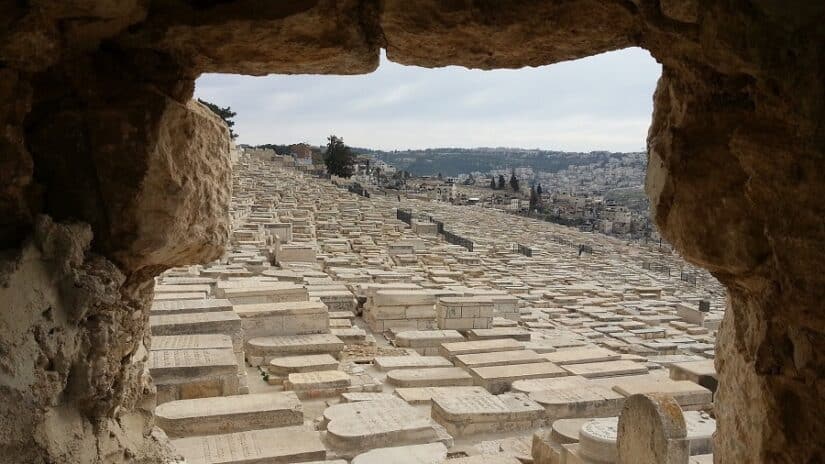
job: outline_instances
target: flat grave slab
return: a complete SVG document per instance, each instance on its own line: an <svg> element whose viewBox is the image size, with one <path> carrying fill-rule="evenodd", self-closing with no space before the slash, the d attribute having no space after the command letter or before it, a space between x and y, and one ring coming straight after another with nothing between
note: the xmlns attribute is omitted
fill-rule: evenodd
<svg viewBox="0 0 825 464"><path fill-rule="evenodd" d="M329 313L329 317L331 320L334 319L344 319L351 320L355 318L355 314L351 311L330 311Z"/></svg>
<svg viewBox="0 0 825 464"><path fill-rule="evenodd" d="M337 337L331 334L310 334L306 335L288 335L268 337L251 338L245 345L247 358L247 362L254 366L261 365L269 362L272 358L298 355L321 354L327 353L336 358L344 347L344 343Z"/></svg>
<svg viewBox="0 0 825 464"><path fill-rule="evenodd" d="M353 327L349 328L331 328L330 333L340 339L344 344L357 344L365 342L367 336L367 332L359 327Z"/></svg>
<svg viewBox="0 0 825 464"><path fill-rule="evenodd" d="M167 315L150 315L149 319L150 331L153 336L172 335L213 334L229 334L233 341L234 351L239 352L243 350L241 322L239 317L232 311L218 311L216 312L175 314Z"/></svg>
<svg viewBox="0 0 825 464"><path fill-rule="evenodd" d="M533 400L542 405L545 409L547 419L552 420L588 417L602 417L620 414L625 397L607 388L598 386L577 386L569 389L544 390L533 392L528 396Z"/></svg>
<svg viewBox="0 0 825 464"><path fill-rule="evenodd" d="M463 369L456 367L438 367L440 368L399 369L387 372L387 383L399 387L425 387L448 386L473 386L473 378Z"/></svg>
<svg viewBox="0 0 825 464"><path fill-rule="evenodd" d="M304 424L303 407L297 396L291 392L275 392L269 393L227 396L215 398L204 398L172 401L159 405L155 411L156 425L160 427L172 438L180 437L231 433L275 427L295 426Z"/></svg>
<svg viewBox="0 0 825 464"><path fill-rule="evenodd" d="M449 386L447 387L420 387L396 388L394 393L408 403L412 405L423 404L429 404L434 396L438 394L443 395L467 395L475 393L480 394L489 393L483 387L473 386Z"/></svg>
<svg viewBox="0 0 825 464"><path fill-rule="evenodd" d="M497 366L512 364L522 364L543 362L547 362L547 360L533 351L522 349L523 350L503 351L488 353L478 353L462 355L456 355L455 360L456 366L467 368Z"/></svg>
<svg viewBox="0 0 825 464"><path fill-rule="evenodd" d="M198 299L194 300L175 300L153 301L151 308L151 314L161 315L162 314L178 314L207 312L232 311L233 307L232 303L228 300L224 299Z"/></svg>
<svg viewBox="0 0 825 464"><path fill-rule="evenodd" d="M278 377L285 377L292 373L309 372L331 370L336 370L340 362L328 354L322 354L273 358L269 363L268 368L268 372L272 375Z"/></svg>
<svg viewBox="0 0 825 464"><path fill-rule="evenodd" d="M202 300L206 298L206 294L202 292L179 292L177 293L160 293L154 294L153 298L153 302L169 301L182 300Z"/></svg>
<svg viewBox="0 0 825 464"><path fill-rule="evenodd" d="M441 355L447 359L451 359L455 356L469 354L519 350L524 348L522 344L515 340L507 338L508 339L502 339L471 341L446 343L442 344L440 351Z"/></svg>
<svg viewBox="0 0 825 464"><path fill-rule="evenodd" d="M293 335L323 333L327 332L329 327L327 306L319 301L292 301L288 302L254 304L243 304L235 305L234 309L241 319L245 340L266 336Z"/></svg>
<svg viewBox="0 0 825 464"><path fill-rule="evenodd" d="M367 401L384 400L393 398L393 395L390 393L376 392L349 392L341 394L342 402L350 402L348 403Z"/></svg>
<svg viewBox="0 0 825 464"><path fill-rule="evenodd" d="M464 337L458 332L454 330L416 330L412 331L403 331L397 333L394 341L396 346L404 348L411 348L423 355L438 355L441 344L446 343L461 342L465 341Z"/></svg>
<svg viewBox="0 0 825 464"><path fill-rule="evenodd" d="M705 387L715 392L718 382L718 378L713 359L707 360L675 363L670 366L670 377L674 380L689 380Z"/></svg>
<svg viewBox="0 0 825 464"><path fill-rule="evenodd" d="M451 435L459 437L482 433L505 432L528 429L538 426L539 421L544 417L544 407L522 395L516 395L508 394L496 396L485 390L480 391L468 391L459 393L450 391L433 394L431 413L434 420L446 428Z"/></svg>
<svg viewBox="0 0 825 464"><path fill-rule="evenodd" d="M598 362L617 360L621 358L621 354L604 348L596 347L581 347L583 348L561 349L552 353L543 354L544 358L559 365L564 365L585 363Z"/></svg>
<svg viewBox="0 0 825 464"><path fill-rule="evenodd" d="M162 350L150 351L148 364L150 372L157 387L157 403L161 404L168 401L219 396L234 395L239 393L238 365L236 357L231 349L182 349L180 350Z"/></svg>
<svg viewBox="0 0 825 464"><path fill-rule="evenodd" d="M502 454L497 455L480 455L470 456L447 460L445 464L523 464L520 460L515 457Z"/></svg>
<svg viewBox="0 0 825 464"><path fill-rule="evenodd" d="M564 369L550 362L484 367L470 369L475 384L483 387L494 394L502 393L510 389L512 383L518 380L542 378L547 378L560 377L569 375Z"/></svg>
<svg viewBox="0 0 825 464"><path fill-rule="evenodd" d="M326 456L326 449L321 441L319 432L310 431L302 427L282 427L226 434L175 439L171 441L173 448L185 458L187 464L239 464L303 462L313 460L323 460Z"/></svg>
<svg viewBox="0 0 825 464"><path fill-rule="evenodd" d="M423 289L419 290L377 290L371 298L376 306L408 306L431 305L435 305L436 301L436 294L432 291Z"/></svg>
<svg viewBox="0 0 825 464"><path fill-rule="evenodd" d="M527 342L531 340L531 333L525 329L506 327L495 327L497 328L479 329L468 330L467 336L470 341L477 340L506 339L510 339Z"/></svg>
<svg viewBox="0 0 825 464"><path fill-rule="evenodd" d="M375 449L359 455L353 459L352 464L436 464L443 463L447 457L447 449L442 443L432 443L430 444L416 445Z"/></svg>
<svg viewBox="0 0 825 464"><path fill-rule="evenodd" d="M350 375L345 372L337 370L330 370L326 371L306 372L289 374L284 384L284 390L294 390L299 398L303 399L336 396L347 391L352 382Z"/></svg>
<svg viewBox="0 0 825 464"><path fill-rule="evenodd" d="M552 390L561 390L591 385L592 381L581 376L570 375L562 377L520 380L514 381L510 389L515 393L521 393L528 394L539 391Z"/></svg>
<svg viewBox="0 0 825 464"><path fill-rule="evenodd" d="M440 438L438 431L434 426L432 420L419 410L409 405L398 397L384 400L367 401L352 403L342 403L328 407L323 413L323 417L327 432L326 439L328 445L343 456L386 445L406 445L437 442Z"/></svg>
<svg viewBox="0 0 825 464"><path fill-rule="evenodd" d="M398 369L424 368L445 367L454 367L452 363L445 358L440 356L378 356L374 358L375 367L381 371L388 371Z"/></svg>
<svg viewBox="0 0 825 464"><path fill-rule="evenodd" d="M160 284L156 284L153 290L155 294L170 293L202 293L206 298L211 292L212 286L208 284L166 284L162 283Z"/></svg>
<svg viewBox="0 0 825 464"><path fill-rule="evenodd" d="M264 283L260 282L247 284L244 286L230 287L222 288L220 281L215 292L216 297L228 299L234 304L242 304L273 303L291 301L304 301L308 300L308 294L306 288L291 283L271 282Z"/></svg>
<svg viewBox="0 0 825 464"><path fill-rule="evenodd" d="M187 335L151 336L151 350L155 351L160 350L204 349L233 349L233 344L230 336L222 334L193 334Z"/></svg>
<svg viewBox="0 0 825 464"><path fill-rule="evenodd" d="M572 375L579 375L586 378L609 377L621 376L626 375L643 374L647 372L647 368L644 364L632 361L621 360L613 361L565 365L561 367Z"/></svg>
<svg viewBox="0 0 825 464"><path fill-rule="evenodd" d="M677 381L664 377L655 382L651 382L647 379L616 379L616 384L612 387L614 391L626 397L636 394L661 394L673 397L682 408L702 408L710 406L712 402L712 392L708 389L690 381L684 380Z"/></svg>

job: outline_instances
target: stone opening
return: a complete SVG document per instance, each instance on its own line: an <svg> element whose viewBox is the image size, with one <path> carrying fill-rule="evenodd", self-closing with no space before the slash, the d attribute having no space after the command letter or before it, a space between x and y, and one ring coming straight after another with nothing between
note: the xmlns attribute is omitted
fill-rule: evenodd
<svg viewBox="0 0 825 464"><path fill-rule="evenodd" d="M228 236L229 164L225 155L228 137L214 117L190 102L194 79L202 72L269 73L364 73L374 70L382 46L392 61L423 66L460 65L485 69L547 64L631 46L643 46L663 65L650 132L647 189L659 229L689 261L709 269L729 290L729 303L717 348L719 369L717 456L719 462L820 462L825 423L816 406L822 402L825 279L819 269L825 261L821 172L825 172L822 70L824 6L817 3L626 1L517 1L506 4L484 1L319 0L303 2L125 2L8 2L0 7L0 241L3 251L0 326L1 455L11 462L155 462L165 455L164 444L152 435L152 387L144 372L147 311L152 277L168 267L212 259L218 255Z"/></svg>

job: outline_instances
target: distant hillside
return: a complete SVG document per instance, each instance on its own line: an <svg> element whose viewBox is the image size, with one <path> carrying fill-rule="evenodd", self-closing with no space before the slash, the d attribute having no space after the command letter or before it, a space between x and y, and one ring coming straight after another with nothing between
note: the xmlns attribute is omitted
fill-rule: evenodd
<svg viewBox="0 0 825 464"><path fill-rule="evenodd" d="M392 165L399 169L408 171L414 175L435 175L439 173L445 176L454 176L476 172L486 172L494 170L505 170L513 168L530 167L535 171L550 172L557 172L573 166L588 165L606 165L612 160L631 166L638 164L639 168L644 169L644 157L640 157L638 153L618 153L601 151L584 153L504 148L437 148L422 150L386 151L356 148L356 153L364 154Z"/></svg>

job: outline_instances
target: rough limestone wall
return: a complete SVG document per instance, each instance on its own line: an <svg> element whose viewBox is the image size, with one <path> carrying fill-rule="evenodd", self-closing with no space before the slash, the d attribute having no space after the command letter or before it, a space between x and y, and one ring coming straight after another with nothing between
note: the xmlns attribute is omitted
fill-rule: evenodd
<svg viewBox="0 0 825 464"><path fill-rule="evenodd" d="M147 357L144 328L148 316L146 306L151 297L152 283L126 284L127 278L114 263L90 251L92 229L85 223L55 223L46 215L36 219L34 232L21 249L8 251L2 262L0 333L0 394L4 400L0 404L0 459L4 462L122 462L132 458L160 461L165 447L152 434L153 387L143 364Z"/></svg>
<svg viewBox="0 0 825 464"><path fill-rule="evenodd" d="M710 270L728 289L728 308L718 336L716 365L721 380L715 401L717 420L715 458L717 462L807 463L825 461L825 419L817 406L825 401L825 311L825 275L819 271L825 261L825 208L821 200L825 194L825 132L820 122L825 118L825 89L822 85L823 30L812 27L812 18L822 18L822 8L817 12L800 9L731 10L717 4L703 12L701 26L679 32L699 36L707 45L695 50L688 46L672 57L663 43L666 33L651 34L650 49L663 60L663 74L656 89L654 115L648 138L649 160L646 188L659 229L687 259Z"/></svg>
<svg viewBox="0 0 825 464"><path fill-rule="evenodd" d="M167 266L211 258L225 239L229 178L222 161L203 159L219 141L209 141L208 117L184 103L191 97L194 79L200 72L279 73L365 73L377 67L380 46L393 61L432 67L453 64L484 68L542 65L635 45L647 48L663 66L648 143L650 152L647 188L660 230L688 260L710 269L727 287L731 297L717 346L719 373L717 462L824 462L825 415L817 413L825 397L825 313L821 310L825 295L825 226L824 85L825 3L802 0L779 2L736 0L454 0L377 0L117 2L86 0L54 2L0 2L0 249L10 249L5 268L18 269L21 255L51 257L34 238L36 219L46 213L62 224L88 222L94 235L83 263L104 259L115 265L126 281L101 294L100 305L133 306L150 278ZM83 444L100 443L91 456L94 460L156 446L140 420L120 420L143 432L144 443L131 446L105 438L117 417L137 417L139 381L120 342L97 354L79 349L73 363L99 363L103 374L121 358L121 368L73 391L56 379L58 394L39 397L15 392L36 411L78 411L81 432L63 447L77 451ZM16 411L4 411L0 440L0 458L28 448L34 461L61 461L59 448L35 444L35 431L47 428L46 414ZM25 305L36 293L55 294L58 280L42 281L16 307L3 307L3 318L26 320L45 303ZM43 367L1 372L4 392L28 375L45 375L50 362ZM13 351L11 330L0 326L0 361ZM68 322L59 326L81 341L87 329ZM50 325L41 311L30 327ZM104 407L89 409L88 400L94 396ZM194 175L180 177L190 166Z"/></svg>
<svg viewBox="0 0 825 464"><path fill-rule="evenodd" d="M153 424L154 390L146 366L149 342L147 327L154 275L169 267L208 261L220 256L228 239L231 174L228 131L221 121L200 103L172 98L187 98L192 86L165 85L136 80L129 67L110 68L114 62L106 53L28 76L23 126L6 131L25 143L3 154L2 161L19 165L18 190L32 193L14 205L30 225L10 229L4 238L19 245L5 248L0 259L0 418L0 462L42 463L162 462L170 456L166 438ZM114 70L104 77L94 71L101 67ZM20 243L20 230L27 232Z"/></svg>

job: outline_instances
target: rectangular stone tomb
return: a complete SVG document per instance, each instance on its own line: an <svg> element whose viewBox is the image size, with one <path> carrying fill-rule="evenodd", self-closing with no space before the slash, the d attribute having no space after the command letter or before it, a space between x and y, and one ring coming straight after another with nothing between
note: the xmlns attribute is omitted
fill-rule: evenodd
<svg viewBox="0 0 825 464"><path fill-rule="evenodd" d="M243 350L241 322L237 314L230 311L220 311L220 312L163 315L153 315L149 317L150 330L152 335L224 334L229 335L232 339L235 353Z"/></svg>
<svg viewBox="0 0 825 464"><path fill-rule="evenodd" d="M329 291L324 291L312 292L311 297L314 299L320 299L330 311L345 312L353 312L357 307L358 302L352 293L347 290L337 291L331 290Z"/></svg>
<svg viewBox="0 0 825 464"><path fill-rule="evenodd" d="M367 332L359 327L352 327L350 328L331 328L330 333L336 336L346 344L363 344L366 340Z"/></svg>
<svg viewBox="0 0 825 464"><path fill-rule="evenodd" d="M483 298L471 297L443 297L438 300L436 307L437 324L439 328L445 330L456 329L460 330L477 329L486 329L491 326L493 315L493 305L492 300Z"/></svg>
<svg viewBox="0 0 825 464"><path fill-rule="evenodd" d="M420 387L396 388L394 393L408 403L416 405L421 404L429 404L434 396L438 394L449 395L456 395L479 394L489 393L483 387L473 386L450 386L446 387Z"/></svg>
<svg viewBox="0 0 825 464"><path fill-rule="evenodd" d="M691 409L704 408L710 406L712 399L712 392L708 389L690 381L685 380L679 381L672 380L668 378L663 378L655 382L651 382L646 379L629 379L625 380L617 379L615 384L613 390L627 397L636 394L660 394L673 397L683 409Z"/></svg>
<svg viewBox="0 0 825 464"><path fill-rule="evenodd" d="M352 383L352 379L346 372L337 370L330 370L326 371L306 372L289 374L284 384L284 390L294 390L300 399L318 398L336 396L347 391Z"/></svg>
<svg viewBox="0 0 825 464"><path fill-rule="evenodd" d="M510 339L527 342L531 340L531 333L528 331L520 328L508 327L495 327L497 328L481 329L475 329L467 331L467 336L469 340Z"/></svg>
<svg viewBox="0 0 825 464"><path fill-rule="evenodd" d="M388 372L387 377L387 382L397 387L423 387L446 386L473 386L473 378L463 369L456 367L440 367L438 368L399 369Z"/></svg>
<svg viewBox="0 0 825 464"><path fill-rule="evenodd" d="M312 334L308 335L292 335L252 338L245 344L247 360L252 366L266 365L272 358L279 357L326 353L337 358L344 347L344 343L336 336L329 334Z"/></svg>
<svg viewBox="0 0 825 464"><path fill-rule="evenodd" d="M321 440L319 432L308 430L302 427L282 427L217 435L182 438L171 441L173 448L185 458L187 464L250 464L303 462L326 459L326 450Z"/></svg>
<svg viewBox="0 0 825 464"><path fill-rule="evenodd" d="M202 293L202 298L206 298L211 292L212 286L208 284L158 284L153 288L154 294L173 293Z"/></svg>
<svg viewBox="0 0 825 464"><path fill-rule="evenodd" d="M381 371L388 371L398 369L429 368L442 367L454 367L450 361L440 356L378 356L374 358L376 368Z"/></svg>
<svg viewBox="0 0 825 464"><path fill-rule="evenodd" d="M223 299L200 299L196 300L176 300L154 301L151 307L151 313L156 315L167 314L177 314L206 312L229 311L233 310L233 305L229 300Z"/></svg>
<svg viewBox="0 0 825 464"><path fill-rule="evenodd" d="M330 370L336 370L340 362L327 353L322 354L297 356L280 357L271 359L268 365L268 371L271 376L280 377L287 377L290 373L311 372Z"/></svg>
<svg viewBox="0 0 825 464"><path fill-rule="evenodd" d="M321 301L299 301L290 302L236 305L234 309L241 319L245 340L260 337L284 335L298 335L320 333L324 333L329 330L328 315L327 307Z"/></svg>
<svg viewBox="0 0 825 464"><path fill-rule="evenodd" d="M535 391L528 396L545 408L547 420L553 420L571 418L596 417L603 417L617 415L621 412L625 397L607 388L599 386L581 386L565 389Z"/></svg>
<svg viewBox="0 0 825 464"><path fill-rule="evenodd" d="M535 392L549 390L563 390L578 387L583 387L592 384L592 381L581 376L570 375L562 377L537 379L517 380L511 386L511 391L515 393L520 393L529 394Z"/></svg>
<svg viewBox="0 0 825 464"><path fill-rule="evenodd" d="M543 362L547 362L547 360L533 351L521 349L523 350L504 351L488 353L476 353L456 356L455 359L456 366L468 368L481 367L498 366L512 364L523 364Z"/></svg>
<svg viewBox="0 0 825 464"><path fill-rule="evenodd" d="M599 362L617 360L621 359L621 354L612 351L604 348L596 347L582 347L580 348L564 349L549 353L543 354L544 358L559 365L563 365L587 363Z"/></svg>
<svg viewBox="0 0 825 464"><path fill-rule="evenodd" d="M423 412L409 405L398 397L384 400L367 401L352 403L342 403L328 407L323 414L327 444L340 455L347 457L365 450L386 446L395 446L438 442L444 440L449 441L451 438L440 432L431 419Z"/></svg>
<svg viewBox="0 0 825 464"><path fill-rule="evenodd" d="M357 402L368 401L383 400L393 398L393 395L390 393L376 392L346 392L341 395L342 402Z"/></svg>
<svg viewBox="0 0 825 464"><path fill-rule="evenodd" d="M501 339L474 341L446 343L442 344L440 351L440 355L452 360L455 356L469 354L508 351L524 349L523 345L519 342L515 340L507 338L508 339Z"/></svg>
<svg viewBox="0 0 825 464"><path fill-rule="evenodd" d="M229 300L234 304L248 304L271 303L294 301L308 301L308 294L305 287L289 283L276 283L261 283L255 286L236 287L232 287L216 290L221 296Z"/></svg>
<svg viewBox="0 0 825 464"><path fill-rule="evenodd" d="M176 350L149 351L149 369L157 389L157 404L175 400L234 395L239 394L238 373L238 367L235 355L230 349L186 349Z"/></svg>
<svg viewBox="0 0 825 464"><path fill-rule="evenodd" d="M647 372L647 368L644 364L632 361L624 360L618 360L616 361L611 361L590 363L576 364L562 366L563 369L573 375L577 375L588 378L609 377L626 375L643 374Z"/></svg>
<svg viewBox="0 0 825 464"><path fill-rule="evenodd" d="M444 343L462 342L465 341L464 337L458 332L454 330L415 330L413 331L405 331L397 333L395 339L395 345L404 348L411 348L420 354L426 356L439 354L440 346Z"/></svg>
<svg viewBox="0 0 825 464"><path fill-rule="evenodd" d="M314 249L310 246L294 244L296 245L280 245L277 251L276 258L279 263L310 262L314 262L316 259L316 254Z"/></svg>
<svg viewBox="0 0 825 464"><path fill-rule="evenodd" d="M391 289L387 290L377 290L370 299L374 305L378 307L387 306L398 306L402 307L409 306L424 306L422 305L433 306L436 302L436 294L431 291L422 289L420 290L396 290Z"/></svg>
<svg viewBox="0 0 825 464"><path fill-rule="evenodd" d="M465 393L446 392L442 394L436 393L432 398L431 414L434 420L443 426L453 437L459 437L482 433L510 432L538 427L545 414L542 406L523 395L506 394L497 396L484 390Z"/></svg>
<svg viewBox="0 0 825 464"><path fill-rule="evenodd" d="M194 334L190 335L155 336L151 337L151 350L155 351L164 350L203 349L233 349L233 344L230 336L222 334Z"/></svg>
<svg viewBox="0 0 825 464"><path fill-rule="evenodd" d="M352 464L436 464L447 462L447 447L441 443L430 443L428 444L412 445L395 447L377 448L358 455L352 460Z"/></svg>
<svg viewBox="0 0 825 464"><path fill-rule="evenodd" d="M535 363L511 365L484 367L470 369L475 385L482 386L492 393L497 394L502 393L509 390L514 381L525 379L548 378L559 377L569 375L564 369L550 362L544 362L540 363Z"/></svg>
<svg viewBox="0 0 825 464"><path fill-rule="evenodd" d="M717 386L718 378L713 359L707 360L675 363L670 366L670 378L674 380L689 380L707 388L715 393Z"/></svg>
<svg viewBox="0 0 825 464"><path fill-rule="evenodd" d="M205 299L205 294L201 292L180 292L178 293L160 293L154 294L153 298L153 302L169 301L182 300L201 300Z"/></svg>
<svg viewBox="0 0 825 464"><path fill-rule="evenodd" d="M172 438L179 437L233 433L266 428L302 425L304 420L302 403L293 392L266 393L171 401L158 406L155 411L155 423L165 431Z"/></svg>

